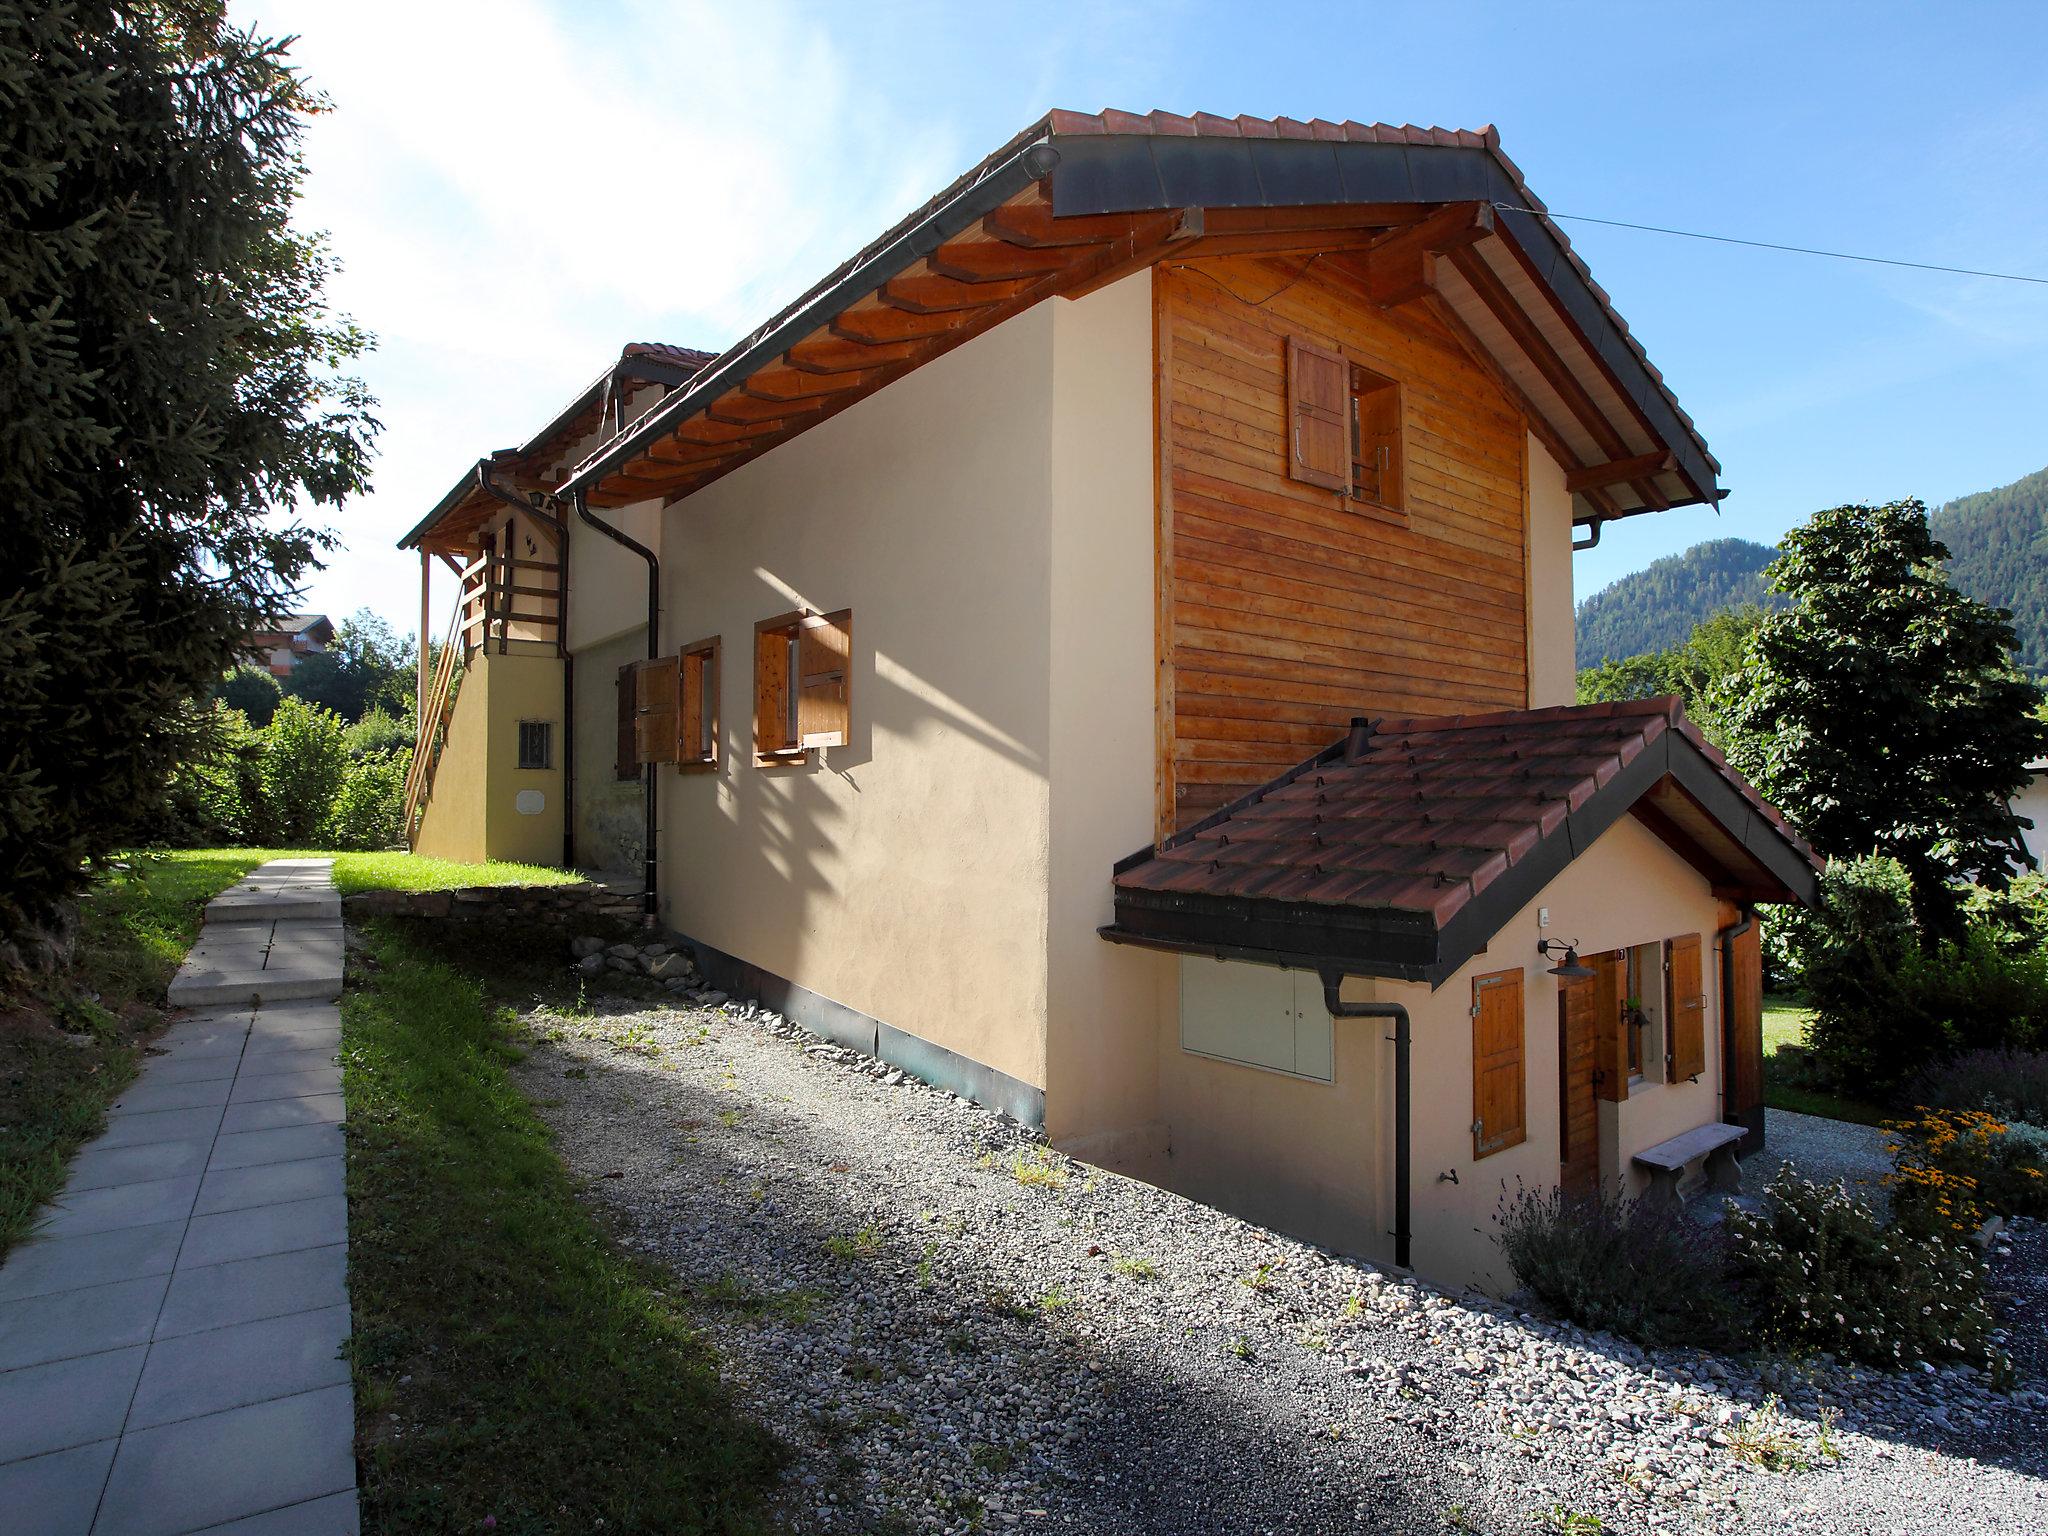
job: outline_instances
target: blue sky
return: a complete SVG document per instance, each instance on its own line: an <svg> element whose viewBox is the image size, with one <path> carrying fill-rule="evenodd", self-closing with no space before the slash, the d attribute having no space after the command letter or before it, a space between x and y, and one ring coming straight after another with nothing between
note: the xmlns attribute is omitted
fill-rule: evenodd
<svg viewBox="0 0 2048 1536"><path fill-rule="evenodd" d="M333 298L382 340L366 369L387 426L375 492L331 521L348 545L309 591L308 605L338 616L370 605L406 632L417 624L417 565L392 544L480 453L525 437L630 339L720 348L1048 107L1154 109L1499 127L1505 147L1552 210L1917 260L2048 276L2048 4L1740 4L1175 4L1006 7L896 3L711 5L520 0L236 0L241 19L302 37L295 55L336 108L313 127L306 222L328 230L344 267ZM1768 540L1824 505L1918 494L1932 504L2048 466L2048 287L1872 267L1566 223L1574 242L1703 431L1733 492L1719 517L1701 507L1621 523L1575 565L1580 596L1659 556L1720 535Z"/></svg>

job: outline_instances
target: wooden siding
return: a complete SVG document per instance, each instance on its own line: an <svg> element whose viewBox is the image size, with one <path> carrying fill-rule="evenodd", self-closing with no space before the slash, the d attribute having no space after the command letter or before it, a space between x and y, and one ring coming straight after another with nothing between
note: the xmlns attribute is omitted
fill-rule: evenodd
<svg viewBox="0 0 2048 1536"><path fill-rule="evenodd" d="M1515 405L1425 306L1385 310L1369 304L1341 256L1310 264L1243 257L1159 266L1155 275L1160 536L1160 830L1183 826L1335 740L1355 714L1436 714L1527 705L1528 696L1526 581L1526 427ZM1401 384L1406 426L1406 507L1400 515L1288 477L1288 339L1333 350Z"/></svg>

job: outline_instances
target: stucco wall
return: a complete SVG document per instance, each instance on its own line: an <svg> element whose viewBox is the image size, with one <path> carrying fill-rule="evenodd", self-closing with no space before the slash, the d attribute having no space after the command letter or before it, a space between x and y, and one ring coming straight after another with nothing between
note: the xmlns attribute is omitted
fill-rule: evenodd
<svg viewBox="0 0 2048 1536"><path fill-rule="evenodd" d="M664 528L664 643L722 635L721 769L715 774L660 773L661 875L670 925L837 1002L1043 1087L1048 865L1049 541L1047 527L1054 305L1040 305L896 382L668 510ZM851 741L801 766L757 768L751 762L753 624L799 607L852 610ZM571 619L586 605L579 578Z"/></svg>
<svg viewBox="0 0 2048 1536"><path fill-rule="evenodd" d="M642 558L581 521L572 511L567 518L570 548L571 598L567 629L567 648L575 655L632 631L645 632L647 568ZM658 500L593 513L660 556L663 520ZM573 451L579 457L597 444L595 437ZM695 638L668 634L668 640Z"/></svg>
<svg viewBox="0 0 2048 1536"><path fill-rule="evenodd" d="M1485 951L1433 992L1419 985L1349 981L1344 996L1404 1002L1413 1020L1412 1259L1420 1274L1444 1284L1476 1284L1498 1293L1513 1288L1493 1242L1493 1217L1505 1184L1549 1188L1558 1181L1559 1140L1556 982L1534 948L1546 935L1579 940L1586 954L1698 932L1707 994L1707 1070L1698 1084L1648 1082L1603 1126L1602 1175L1641 1187L1627 1165L1634 1151L1718 1117L1720 1070L1718 965L1712 942L1717 908L1703 879L1632 818L1625 818L1504 927ZM1392 1257L1393 1096L1391 1026L1374 1021L1336 1021L1334 1082L1325 1085L1188 1054L1179 1047L1177 981L1170 981L1157 1023L1162 1102L1171 1144L1155 1175L1162 1183L1306 1238L1384 1262ZM1481 1160L1472 1156L1471 978L1520 966L1525 973L1525 1141ZM1540 907L1549 907L1549 927L1537 926Z"/></svg>
<svg viewBox="0 0 2048 1536"><path fill-rule="evenodd" d="M469 862L492 859L548 864L560 861L563 823L562 756L564 744L560 663L548 645L533 644L530 653L517 648L528 642L513 641L505 654L486 647L470 654L416 845L420 854ZM551 767L521 770L518 766L518 728L520 721L546 721L554 727ZM518 808L522 792L541 796L540 810L531 813Z"/></svg>
<svg viewBox="0 0 2048 1536"><path fill-rule="evenodd" d="M1573 499L1565 488L1564 471L1532 433L1527 440L1528 523L1529 707L1571 704L1576 700L1575 616L1571 546Z"/></svg>
<svg viewBox="0 0 2048 1536"><path fill-rule="evenodd" d="M643 852L644 798L641 778L617 779L617 676L621 666L645 657L644 621L603 640L587 641L576 653L576 710L575 858L581 868L638 875ZM577 591L572 591L571 620L575 621Z"/></svg>
<svg viewBox="0 0 2048 1536"><path fill-rule="evenodd" d="M1051 875L1048 942L1047 1131L1060 1144L1102 1161L1127 1163L1157 1142L1157 1058L1150 1025L1170 959L1102 942L1095 930L1113 918L1110 870L1115 861L1150 842L1155 814L1155 548L1152 273L1147 269L1079 301L1053 303L1051 462Z"/></svg>

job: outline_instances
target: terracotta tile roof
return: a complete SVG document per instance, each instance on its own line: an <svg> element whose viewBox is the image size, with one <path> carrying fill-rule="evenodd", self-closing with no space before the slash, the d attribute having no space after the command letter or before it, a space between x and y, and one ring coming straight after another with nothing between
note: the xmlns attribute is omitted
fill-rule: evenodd
<svg viewBox="0 0 2048 1536"><path fill-rule="evenodd" d="M622 349L621 359L643 356L693 370L699 369L719 355L713 352L656 342L630 342Z"/></svg>
<svg viewBox="0 0 2048 1536"><path fill-rule="evenodd" d="M1749 874L1772 853L1779 870L1767 882L1800 896L1798 870L1818 867L1812 852L1700 734L1675 697L1642 701L1439 718L1379 719L1355 734L1359 748L1342 741L1277 780L1119 867L1114 877L1122 924L1126 898L1192 898L1192 905L1223 903L1241 915L1267 903L1385 913L1439 935L1474 915L1469 909L1498 884L1503 922L1599 833L1661 781L1683 754L1696 781L1705 774L1733 793L1714 815ZM1762 820L1769 832L1757 831L1730 803ZM1466 935L1475 953L1487 934ZM1629 772L1648 753L1654 760Z"/></svg>

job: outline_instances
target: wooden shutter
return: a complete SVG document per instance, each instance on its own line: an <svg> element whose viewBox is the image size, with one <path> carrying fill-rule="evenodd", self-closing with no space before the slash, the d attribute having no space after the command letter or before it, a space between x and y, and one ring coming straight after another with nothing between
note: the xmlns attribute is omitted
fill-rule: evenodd
<svg viewBox="0 0 2048 1536"><path fill-rule="evenodd" d="M619 668L616 679L617 737L616 778L629 781L639 775L636 723L637 707L636 678L637 664L629 663Z"/></svg>
<svg viewBox="0 0 2048 1536"><path fill-rule="evenodd" d="M1691 934L1666 941L1666 1015L1667 1081L1675 1082L1696 1077L1705 1071L1705 1008L1700 935Z"/></svg>
<svg viewBox="0 0 2048 1536"><path fill-rule="evenodd" d="M789 734L789 698L792 681L789 666L789 636L792 620L768 622L756 628L755 683L755 748L757 761L787 754L797 746Z"/></svg>
<svg viewBox="0 0 2048 1536"><path fill-rule="evenodd" d="M1524 975L1520 969L1480 976L1473 981L1473 1139L1475 1160L1523 1142L1526 1134L1524 1036Z"/></svg>
<svg viewBox="0 0 2048 1536"><path fill-rule="evenodd" d="M1367 473L1362 483L1354 476L1354 492L1361 484L1373 487L1373 501L1391 510L1404 509L1402 407L1399 385L1383 381L1375 387L1355 395L1358 461Z"/></svg>
<svg viewBox="0 0 2048 1536"><path fill-rule="evenodd" d="M1753 919L1746 931L1731 938L1733 975L1729 998L1723 1003L1728 1012L1728 1056L1725 1064L1724 1119L1749 1124L1748 1116L1763 1106L1762 975L1760 949L1760 921Z"/></svg>
<svg viewBox="0 0 2048 1536"><path fill-rule="evenodd" d="M686 647L681 655L680 694L676 731L676 763L688 767L714 767L718 760L718 736L719 640L715 637Z"/></svg>
<svg viewBox="0 0 2048 1536"><path fill-rule="evenodd" d="M798 630L798 745L804 748L839 746L847 744L850 715L848 679L852 645L850 609L806 619Z"/></svg>
<svg viewBox="0 0 2048 1536"><path fill-rule="evenodd" d="M636 755L642 764L677 761L676 725L679 712L680 658L671 656L639 663L635 669L636 715L635 725Z"/></svg>
<svg viewBox="0 0 2048 1536"><path fill-rule="evenodd" d="M1349 368L1342 356L1290 337L1286 345L1290 427L1290 478L1346 494L1350 491Z"/></svg>
<svg viewBox="0 0 2048 1536"><path fill-rule="evenodd" d="M1591 956L1586 963L1595 971L1596 1007L1598 1011L1598 1036L1595 1069L1595 1091L1601 1099L1624 1102L1629 1096L1629 1074L1627 1031L1633 1027L1625 1020L1626 953L1618 951Z"/></svg>

